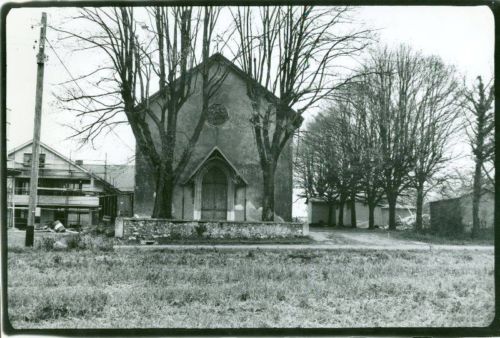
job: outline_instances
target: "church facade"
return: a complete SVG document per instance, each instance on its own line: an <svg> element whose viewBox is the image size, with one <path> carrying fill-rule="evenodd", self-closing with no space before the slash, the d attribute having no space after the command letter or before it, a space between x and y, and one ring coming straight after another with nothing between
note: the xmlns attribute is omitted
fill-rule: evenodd
<svg viewBox="0 0 500 338"><path fill-rule="evenodd" d="M220 54L212 55L210 70L216 66L218 71L224 70L224 79L210 103L207 120L193 151L190 159L174 188L172 211L174 219L197 220L261 221L263 190L263 181L258 152L251 122L252 106L246 91L246 74ZM275 192L275 208L276 220L290 221L292 216L292 144L290 140L282 152L276 171ZM155 181L149 164L141 153L136 150L136 160L134 213L141 216L150 216L153 210L155 194ZM195 90L179 112L177 126L177 139L176 156L178 159L199 118L201 111L201 96L199 90ZM271 93L263 91L261 100L268 100Z"/></svg>

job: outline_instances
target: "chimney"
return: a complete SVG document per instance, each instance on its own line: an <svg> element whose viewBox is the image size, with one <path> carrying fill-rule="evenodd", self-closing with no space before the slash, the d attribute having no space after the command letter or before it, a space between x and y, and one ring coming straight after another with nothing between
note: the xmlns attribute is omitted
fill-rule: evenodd
<svg viewBox="0 0 500 338"><path fill-rule="evenodd" d="M81 166L83 165L83 160L75 160L75 164Z"/></svg>

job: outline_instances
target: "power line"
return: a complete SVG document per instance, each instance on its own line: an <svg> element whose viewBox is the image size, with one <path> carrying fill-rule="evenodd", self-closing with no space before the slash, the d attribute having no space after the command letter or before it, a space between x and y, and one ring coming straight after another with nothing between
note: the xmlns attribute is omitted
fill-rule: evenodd
<svg viewBox="0 0 500 338"><path fill-rule="evenodd" d="M48 39L46 39L47 42L49 46L52 50L61 64L64 68L72 80L80 90L83 94L84 93L83 89L82 89L69 70L56 51L53 47ZM111 129L110 130L126 147L130 149L128 150L135 151L122 139L121 138L107 122L104 122L107 127ZM94 105L93 104L93 103L90 99L90 104Z"/></svg>

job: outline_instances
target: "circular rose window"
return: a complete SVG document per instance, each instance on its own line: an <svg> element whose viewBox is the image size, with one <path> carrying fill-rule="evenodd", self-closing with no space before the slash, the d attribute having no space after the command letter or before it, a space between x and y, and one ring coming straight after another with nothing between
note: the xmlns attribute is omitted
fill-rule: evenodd
<svg viewBox="0 0 500 338"><path fill-rule="evenodd" d="M229 118L228 112L224 105L220 104L213 104L208 108L208 112L207 121L208 123L215 126L219 126L225 123Z"/></svg>

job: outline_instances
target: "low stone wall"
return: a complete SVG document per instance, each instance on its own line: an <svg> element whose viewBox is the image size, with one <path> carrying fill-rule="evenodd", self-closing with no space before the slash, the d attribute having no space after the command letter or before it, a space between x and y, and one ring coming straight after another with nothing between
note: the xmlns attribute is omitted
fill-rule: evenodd
<svg viewBox="0 0 500 338"><path fill-rule="evenodd" d="M304 236L308 234L308 224L297 223L259 222L217 221L183 221L163 219L141 218L125 218L117 217L115 221L115 237L123 238L129 240L154 240L158 238L183 239L195 238L218 239L223 238L246 239L275 238L291 238Z"/></svg>

